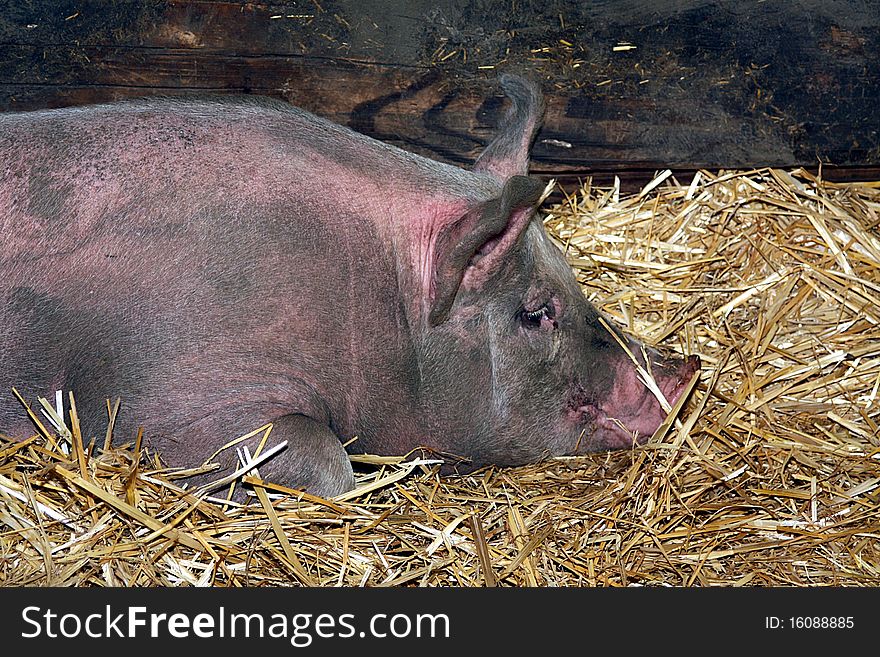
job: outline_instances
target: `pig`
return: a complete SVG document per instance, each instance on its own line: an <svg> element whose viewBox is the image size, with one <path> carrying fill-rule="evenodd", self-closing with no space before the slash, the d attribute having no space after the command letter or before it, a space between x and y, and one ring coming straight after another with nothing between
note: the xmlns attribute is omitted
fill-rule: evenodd
<svg viewBox="0 0 880 657"><path fill-rule="evenodd" d="M635 363L649 370L667 401L674 404L699 368L698 357L663 357L606 322L585 297L563 255L545 232L538 211L546 184L528 174L530 148L543 119L543 99L536 83L509 74L500 80L509 103L496 135L469 170L427 159L378 141L277 100L251 97L152 98L99 105L0 115L0 433L19 438L34 432L11 387L31 402L56 390L73 391L85 436L104 435L109 398L123 400L114 435L132 438L142 426L147 446L173 467L198 466L228 441L272 422L271 443L287 441L287 448L259 469L265 479L323 496L332 497L356 486L348 452L400 455L421 449L444 462L443 473L465 473L490 464L513 467L555 456L631 447L649 438L667 414L639 377ZM232 449L214 458L224 469L237 465Z"/></svg>

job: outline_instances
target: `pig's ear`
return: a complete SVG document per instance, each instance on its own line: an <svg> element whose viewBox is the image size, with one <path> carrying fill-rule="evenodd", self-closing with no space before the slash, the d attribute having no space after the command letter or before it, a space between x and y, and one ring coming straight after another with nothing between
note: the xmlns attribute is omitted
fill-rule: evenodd
<svg viewBox="0 0 880 657"><path fill-rule="evenodd" d="M475 162L474 171L488 173L500 181L506 181L510 176L527 174L530 148L543 120L544 106L541 91L535 83L514 75L503 75L500 80L502 88L510 100L510 105L499 126L497 135Z"/></svg>
<svg viewBox="0 0 880 657"><path fill-rule="evenodd" d="M499 197L479 204L468 211L456 221L450 223L439 235L435 247L434 271L430 293L431 307L429 321L433 326L442 323L447 317L460 287L479 288L496 273L519 241L540 202L545 185L538 179L517 175L508 179Z"/></svg>

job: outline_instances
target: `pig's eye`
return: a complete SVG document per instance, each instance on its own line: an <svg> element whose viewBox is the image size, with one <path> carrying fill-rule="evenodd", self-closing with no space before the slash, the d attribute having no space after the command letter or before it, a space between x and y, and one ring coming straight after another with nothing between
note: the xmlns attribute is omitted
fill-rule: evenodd
<svg viewBox="0 0 880 657"><path fill-rule="evenodd" d="M539 308L532 311L524 309L520 312L520 321L525 328L532 329L536 329L541 327L545 320L555 328L556 323L553 319L554 312L547 303Z"/></svg>

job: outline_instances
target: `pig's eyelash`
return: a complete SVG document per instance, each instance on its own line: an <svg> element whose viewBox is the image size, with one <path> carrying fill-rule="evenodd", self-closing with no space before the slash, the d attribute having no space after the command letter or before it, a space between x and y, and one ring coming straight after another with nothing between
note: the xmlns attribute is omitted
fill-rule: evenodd
<svg viewBox="0 0 880 657"><path fill-rule="evenodd" d="M530 311L523 309L520 313L520 322L527 328L540 328L543 318L552 318L550 309L547 303L542 306L535 311Z"/></svg>

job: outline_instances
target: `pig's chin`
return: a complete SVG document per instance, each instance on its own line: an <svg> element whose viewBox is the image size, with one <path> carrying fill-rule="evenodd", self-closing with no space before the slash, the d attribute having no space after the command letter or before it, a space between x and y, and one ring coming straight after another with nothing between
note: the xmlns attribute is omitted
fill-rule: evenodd
<svg viewBox="0 0 880 657"><path fill-rule="evenodd" d="M662 417L655 422L647 422L644 417L624 418L617 418L605 416L597 419L596 430L592 439L593 449L612 449L629 448L637 444L641 444L647 441L662 421Z"/></svg>
<svg viewBox="0 0 880 657"><path fill-rule="evenodd" d="M630 448L635 445L645 443L662 422L665 416L656 400L649 392L638 410L628 414L619 414L612 415L594 406L583 407L579 409L588 425L592 425L593 430L592 435L584 435L575 452L582 452L612 449Z"/></svg>

